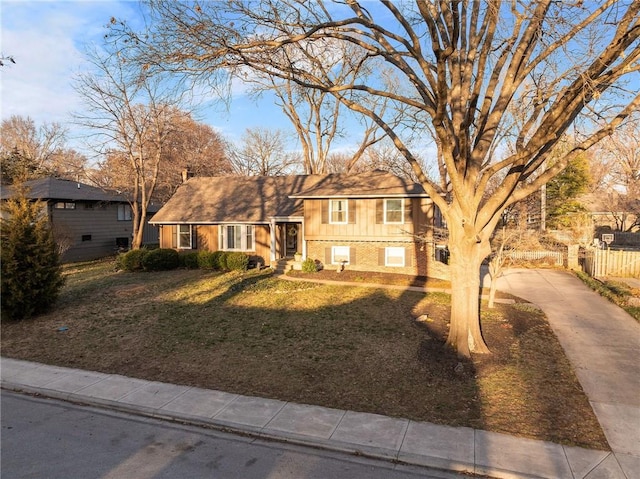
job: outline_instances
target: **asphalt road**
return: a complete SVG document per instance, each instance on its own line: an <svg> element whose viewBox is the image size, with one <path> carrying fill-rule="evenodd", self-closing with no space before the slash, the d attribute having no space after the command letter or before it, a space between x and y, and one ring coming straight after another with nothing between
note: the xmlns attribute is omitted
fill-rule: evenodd
<svg viewBox="0 0 640 479"><path fill-rule="evenodd" d="M449 478L464 477L449 473L373 460L349 455L254 439L207 429L187 426L53 400L34 397L1 391L1 451L0 474L1 478L92 479L228 478L293 479L313 478L384 479Z"/></svg>

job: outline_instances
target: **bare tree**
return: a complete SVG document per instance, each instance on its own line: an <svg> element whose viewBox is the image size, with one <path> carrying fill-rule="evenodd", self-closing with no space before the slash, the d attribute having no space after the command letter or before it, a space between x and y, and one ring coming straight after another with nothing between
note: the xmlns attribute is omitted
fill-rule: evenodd
<svg viewBox="0 0 640 479"><path fill-rule="evenodd" d="M2 158L3 182L11 183L16 176L23 180L41 176L52 175L77 179L77 175L81 173L86 162L86 158L75 151L67 148L66 143L67 130L59 123L44 123L39 126L29 117L14 115L2 121L0 128L0 158Z"/></svg>
<svg viewBox="0 0 640 479"><path fill-rule="evenodd" d="M279 176L292 173L299 163L299 157L294 153L286 151L287 134L283 130L263 128L247 128L239 144L230 148L230 158L235 174L249 176Z"/></svg>
<svg viewBox="0 0 640 479"><path fill-rule="evenodd" d="M344 121L346 107L333 95L325 90L305 88L291 79L283 79L263 72L253 76L249 75L245 77L258 85L253 89L254 94L260 95L265 91L272 91L276 97L276 102L293 125L302 149L302 162L305 174L323 174L329 171L328 157L335 139L347 136ZM350 62L352 46L345 44L330 44L322 53L324 57L323 68L339 71L338 76L343 83L349 78L354 82L357 75L362 75L362 71ZM352 167L369 147L377 143L383 136L375 122L366 119L362 125L362 135L358 146L346 165L348 170ZM296 56L296 49L287 52L287 56ZM356 136L351 132L350 137Z"/></svg>
<svg viewBox="0 0 640 479"><path fill-rule="evenodd" d="M189 176L221 176L233 174L233 166L229 158L229 147L223 137L210 126L197 121L188 113L182 113L173 120L173 130L166 148L159 173L158 184L156 190L155 199L162 203L168 200L184 180L183 176L185 172Z"/></svg>
<svg viewBox="0 0 640 479"><path fill-rule="evenodd" d="M298 0L228 1L224 3L194 3L169 0L149 0L151 29L140 34L126 30L126 25L114 25L113 36L121 34L146 45L138 61L155 68L181 72L219 86L238 70L248 68L316 90L328 92L353 111L372 119L392 140L444 216L448 225L452 290L451 326L447 343L461 355L489 352L481 333L478 300L481 263L491 252L489 240L505 208L532 193L560 172L572 158L611 133L632 112L640 108L638 89L626 89L624 81L639 71L640 1L608 0L601 2L559 2L552 0L493 2L482 0L454 0L447 2L384 2L375 5L355 0L327 3ZM352 63L362 69L382 61L400 81L392 87L369 76L364 82L341 81L333 70L324 68L324 56L314 54L331 42L353 46ZM416 126L429 123L436 139L448 191L425 176L407 140ZM544 161L572 124L582 135L553 166ZM500 156L493 155L506 127L513 129L514 151ZM512 122L510 104L524 112L524 122ZM364 97L385 98L385 111L381 110ZM494 177L500 180L489 192L489 185Z"/></svg>
<svg viewBox="0 0 640 479"><path fill-rule="evenodd" d="M597 145L591 159L591 169L593 180L592 195L597 197L605 204L616 223L617 228L623 231L632 231L640 227L640 116L636 115L632 120L625 123L620 129Z"/></svg>
<svg viewBox="0 0 640 479"><path fill-rule="evenodd" d="M162 161L172 133L174 120L180 116L179 101L173 89L164 86L161 76L151 77L145 70L139 68L120 51L99 52L95 50L88 52L87 57L94 71L79 75L76 82L76 89L87 105L87 112L75 114L77 122L94 131L95 147L102 153L117 157L125 173L121 177L120 189L129 199L132 211L133 227L132 249L141 247L148 206L152 199L158 180Z"/></svg>

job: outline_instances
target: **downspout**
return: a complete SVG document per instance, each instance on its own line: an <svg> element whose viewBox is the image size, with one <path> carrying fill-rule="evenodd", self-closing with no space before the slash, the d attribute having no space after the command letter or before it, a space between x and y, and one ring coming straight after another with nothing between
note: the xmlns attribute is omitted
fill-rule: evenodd
<svg viewBox="0 0 640 479"><path fill-rule="evenodd" d="M304 218L301 223L300 232L301 236L302 250L302 256L303 260L307 258L307 246L305 238L305 235Z"/></svg>

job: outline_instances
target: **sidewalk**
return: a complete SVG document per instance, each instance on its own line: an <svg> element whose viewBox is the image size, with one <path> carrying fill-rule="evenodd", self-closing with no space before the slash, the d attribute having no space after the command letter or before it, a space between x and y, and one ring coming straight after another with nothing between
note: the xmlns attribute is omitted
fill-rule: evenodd
<svg viewBox="0 0 640 479"><path fill-rule="evenodd" d="M129 378L121 376L50 366L2 357L0 364L3 388L159 418L206 426L253 436L439 469L477 474L500 478L559 478L582 479L611 478L632 479L632 475L625 476L614 453L584 449L467 428L456 428L376 415L232 394L223 392Z"/></svg>

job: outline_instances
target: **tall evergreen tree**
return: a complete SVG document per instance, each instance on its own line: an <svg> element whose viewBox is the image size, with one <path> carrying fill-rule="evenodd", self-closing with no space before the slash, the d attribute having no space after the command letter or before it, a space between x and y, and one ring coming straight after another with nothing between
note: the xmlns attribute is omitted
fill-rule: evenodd
<svg viewBox="0 0 640 479"><path fill-rule="evenodd" d="M26 198L25 188L18 187L15 196L3 205L2 226L0 234L1 240L1 303L3 315L16 320L28 318L47 311L55 302L64 283L59 257L46 211L46 203L39 201L33 202Z"/></svg>

